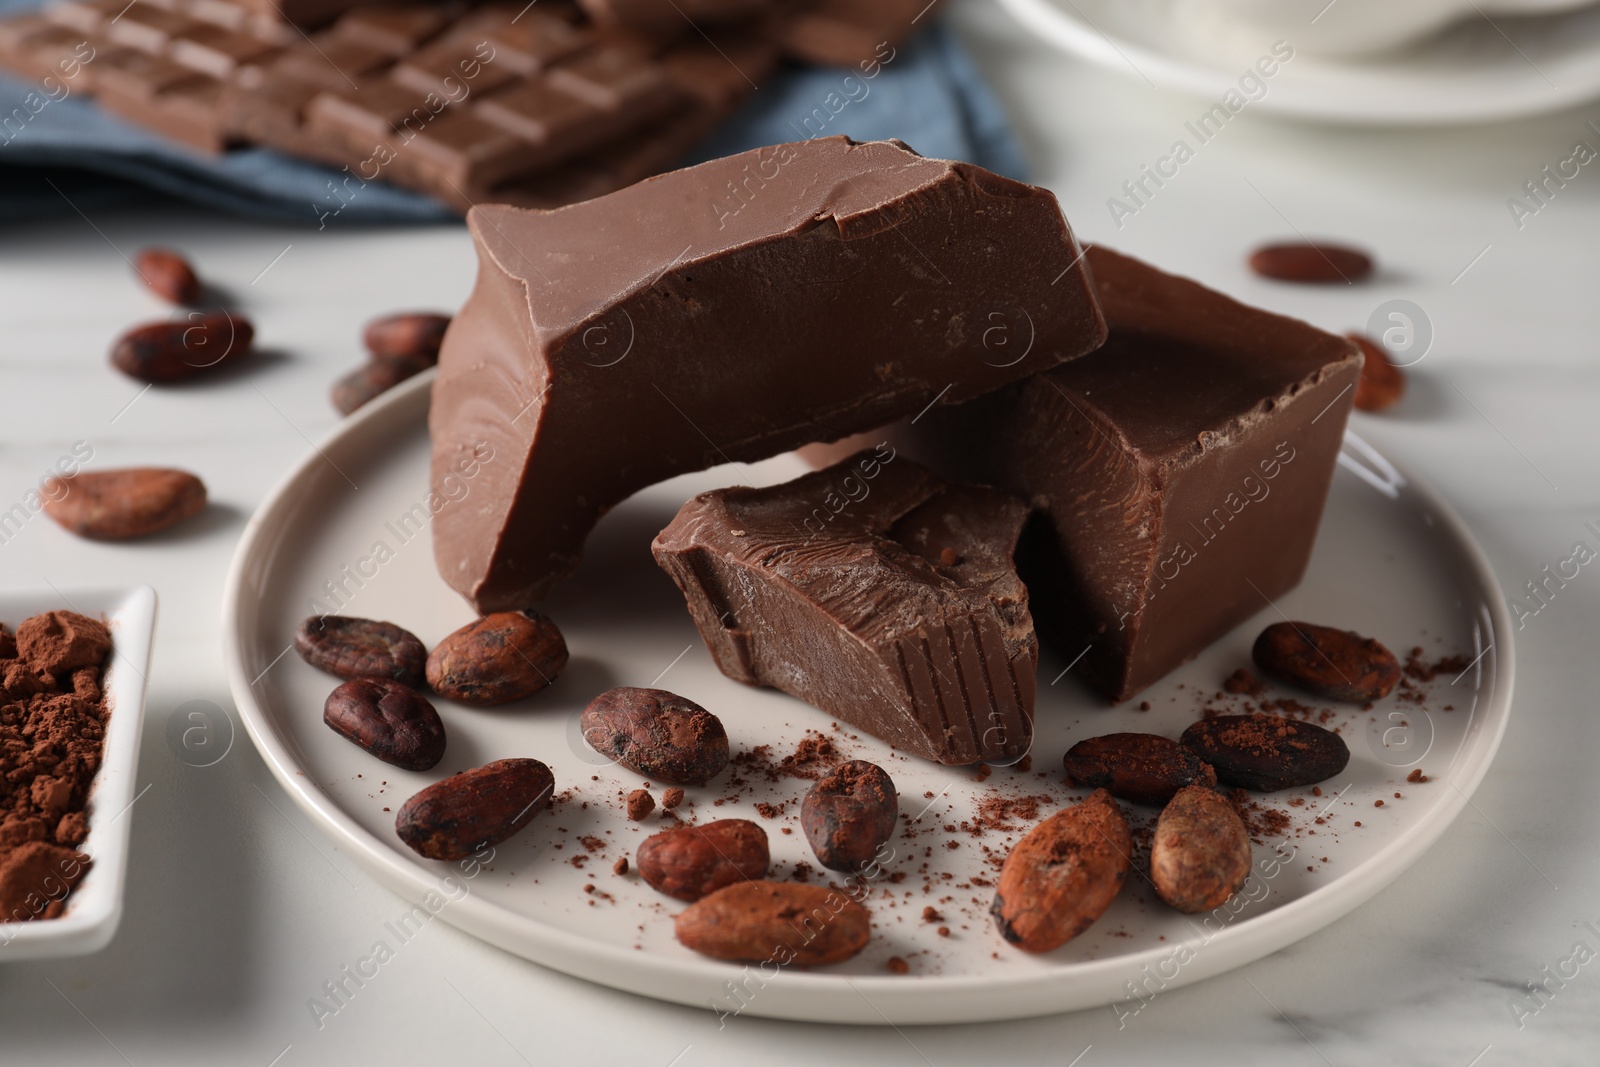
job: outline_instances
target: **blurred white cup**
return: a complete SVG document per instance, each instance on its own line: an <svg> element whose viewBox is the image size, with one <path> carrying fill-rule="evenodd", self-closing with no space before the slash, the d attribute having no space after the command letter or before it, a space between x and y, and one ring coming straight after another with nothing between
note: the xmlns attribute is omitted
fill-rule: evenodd
<svg viewBox="0 0 1600 1067"><path fill-rule="evenodd" d="M1263 33L1286 41L1297 50L1344 55L1381 52L1411 44L1465 17L1542 14L1589 6L1597 0L1331 0L1206 0L1178 0L1178 16L1191 26L1223 36L1235 36L1242 30Z"/></svg>

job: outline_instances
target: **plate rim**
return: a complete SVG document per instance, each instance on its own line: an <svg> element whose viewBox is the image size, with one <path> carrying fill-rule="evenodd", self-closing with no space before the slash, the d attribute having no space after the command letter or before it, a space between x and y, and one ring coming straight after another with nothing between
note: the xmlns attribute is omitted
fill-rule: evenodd
<svg viewBox="0 0 1600 1067"><path fill-rule="evenodd" d="M1410 490L1418 494L1458 546L1484 597L1494 635L1495 686L1481 714L1492 735L1458 770L1453 792L1434 812L1337 880L1249 920L1229 924L1205 943L1207 950L1162 988L1176 988L1260 959L1318 930L1361 906L1413 865L1459 817L1498 753L1509 718L1515 679L1514 641L1503 591L1483 551L1460 516L1436 491L1384 456ZM437 889L444 874L433 876L355 822L300 767L256 700L244 663L247 572L270 521L287 521L280 513L294 508L290 493L317 467L365 436L390 433L414 405L424 414L436 369L430 369L395 387L341 421L280 478L247 521L229 568L222 605L223 653L229 687L247 734L276 780L318 829L346 847L367 873L412 904ZM779 971L786 997L756 997L740 1011L753 1015L798 1021L881 1025L979 1022L1036 1017L1115 1004L1120 1001L1070 999L1067 988L1108 975L1134 975L1184 942L1172 941L1140 952L1076 963L1068 970L1003 977L856 975ZM706 1010L702 989L717 989L740 972L721 961L661 957L607 944L506 909L469 893L438 914L465 932L525 959L604 986ZM855 1010L840 1012L839 993L859 998ZM979 1010L950 1011L954 998ZM1347 429L1370 453L1384 455ZM538 957L509 942L538 947Z"/></svg>
<svg viewBox="0 0 1600 1067"><path fill-rule="evenodd" d="M1366 106L1352 106L1349 99L1336 92L1326 96L1288 90L1267 94L1250 106L1263 112L1333 124L1394 128L1467 125L1498 122L1555 112L1600 98L1600 52L1597 48L1596 73L1587 81L1571 83L1575 88L1477 98L1478 103L1458 104L1448 97L1427 106L1397 106L1392 98ZM998 0L1018 22L1042 36L1058 50L1091 61L1100 67L1125 74L1141 74L1147 70L1164 89L1210 98L1236 88L1235 78L1221 70L1102 33L1086 16L1080 20L1061 8L1058 0Z"/></svg>

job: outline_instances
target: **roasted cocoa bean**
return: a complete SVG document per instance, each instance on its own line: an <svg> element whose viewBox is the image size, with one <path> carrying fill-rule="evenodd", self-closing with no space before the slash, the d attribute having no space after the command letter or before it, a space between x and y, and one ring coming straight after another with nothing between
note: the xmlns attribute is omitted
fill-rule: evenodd
<svg viewBox="0 0 1600 1067"><path fill-rule="evenodd" d="M396 818L396 833L407 846L426 858L449 861L463 859L484 845L494 845L515 833L551 804L555 784L549 767L534 758L515 758L498 760L455 775L424 788L402 806Z"/></svg>
<svg viewBox="0 0 1600 1067"><path fill-rule="evenodd" d="M892 835L898 816L898 795L890 776L881 768L869 762L853 759L815 783L803 798L801 809L802 829L820 863L831 870L854 871L871 862L880 848Z"/></svg>
<svg viewBox="0 0 1600 1067"><path fill-rule="evenodd" d="M1055 814L1038 824L1013 848L1002 867L991 910L1003 939L1027 952L1041 953L1053 950L1085 931L1105 912L1120 891L1129 870L1132 847L1131 834L1121 810L1106 789L1096 789L1087 799Z"/></svg>
<svg viewBox="0 0 1600 1067"><path fill-rule="evenodd" d="M1348 764L1349 752L1345 742L1337 735L1317 725L1272 715L1255 714L1224 716L1197 721L1182 734L1181 743L1211 765L1221 781L1253 790L1268 791L1315 784L1338 774Z"/></svg>
<svg viewBox="0 0 1600 1067"><path fill-rule="evenodd" d="M127 540L147 536L173 526L204 511L207 501L207 489L200 479L185 471L161 468L134 468L78 473L70 477L53 479L42 507L60 526L81 537L99 540Z"/></svg>
<svg viewBox="0 0 1600 1067"><path fill-rule="evenodd" d="M436 765L445 754L446 740L443 723L433 706L419 693L407 685L383 678L357 678L340 684L326 700L323 720L330 728L380 760L408 770L426 770Z"/></svg>
<svg viewBox="0 0 1600 1067"><path fill-rule="evenodd" d="M1377 641L1352 632L1301 622L1286 622L1269 625L1258 637L1251 652L1258 669L1271 677L1329 699L1362 704L1388 696L1401 679L1401 666L1394 654Z"/></svg>
<svg viewBox="0 0 1600 1067"><path fill-rule="evenodd" d="M1194 783L1215 784L1216 774L1196 755L1175 741L1159 735L1140 733L1114 733L1082 740L1071 748L1064 758L1065 772L1072 783L1089 788L1105 787L1115 797L1145 805L1158 806L1166 804L1179 789Z"/></svg>
<svg viewBox="0 0 1600 1067"><path fill-rule="evenodd" d="M133 261L134 270L145 285L153 292L167 301L179 305L192 305L200 301L203 289L192 266L177 252L163 248L146 248L136 254Z"/></svg>
<svg viewBox="0 0 1600 1067"><path fill-rule="evenodd" d="M443 639L427 657L426 674L429 685L443 697L478 706L492 706L519 700L541 690L555 680L568 663L568 650L560 630L553 621L536 611L494 613L461 628Z"/></svg>
<svg viewBox="0 0 1600 1067"><path fill-rule="evenodd" d="M582 713L580 724L585 741L597 751L647 778L700 786L722 771L729 761L728 737L719 719L697 704L665 690L623 687L606 691L592 700Z"/></svg>
<svg viewBox="0 0 1600 1067"><path fill-rule="evenodd" d="M132 329L119 338L112 350L111 363L120 371L140 381L157 384L177 382L207 373L225 362L235 362L248 352L253 342L253 328L249 320L240 315L219 311L207 313L192 312L183 320L148 324Z"/></svg>
<svg viewBox="0 0 1600 1067"><path fill-rule="evenodd" d="M642 878L659 892L683 901L694 901L725 886L741 881L762 879L766 876L770 861L768 838L759 825L743 819L726 819L699 825L676 827L653 835L640 844L635 855L635 864Z"/></svg>
<svg viewBox="0 0 1600 1067"><path fill-rule="evenodd" d="M1356 408L1370 412L1382 411L1396 404L1404 396L1406 380L1403 370L1392 362L1383 348L1364 336L1352 333L1347 336L1356 343L1363 353L1363 367L1356 387L1353 401Z"/></svg>
<svg viewBox="0 0 1600 1067"><path fill-rule="evenodd" d="M374 359L336 381L331 391L332 404L342 415L348 415L393 387L426 369L426 364L406 358L383 357Z"/></svg>
<svg viewBox="0 0 1600 1067"><path fill-rule="evenodd" d="M678 941L693 951L718 959L739 962L773 961L781 965L817 966L841 962L858 954L870 937L870 912L841 892L826 886L781 882L757 881L731 884L698 900L676 918L675 930Z"/></svg>
<svg viewBox="0 0 1600 1067"><path fill-rule="evenodd" d="M389 679L416 688L422 686L427 652L420 640L408 631L392 623L347 616L308 616L294 634L294 648L309 665L346 679L369 677Z"/></svg>
<svg viewBox="0 0 1600 1067"><path fill-rule="evenodd" d="M363 331L363 341L374 357L399 357L421 363L425 367L436 363L443 336L451 320L449 316L432 313L398 313L371 320Z"/></svg>
<svg viewBox="0 0 1600 1067"><path fill-rule="evenodd" d="M1354 282L1366 278L1373 271L1373 260L1365 253L1349 247L1328 243L1291 242L1264 246L1253 252L1250 258L1250 267L1259 275L1286 282L1321 284Z"/></svg>
<svg viewBox="0 0 1600 1067"><path fill-rule="evenodd" d="M1152 840L1150 856L1150 880L1161 899L1180 911L1191 914L1217 909L1244 885L1251 871L1252 856L1249 836L1244 824L1226 797L1208 785L1189 785L1178 791L1160 814Z"/></svg>

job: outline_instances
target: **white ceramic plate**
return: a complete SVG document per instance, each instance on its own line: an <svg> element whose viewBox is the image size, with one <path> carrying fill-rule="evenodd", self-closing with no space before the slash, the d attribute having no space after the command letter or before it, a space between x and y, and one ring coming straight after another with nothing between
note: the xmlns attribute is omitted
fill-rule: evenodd
<svg viewBox="0 0 1600 1067"><path fill-rule="evenodd" d="M1511 690L1511 648L1502 595L1471 538L1447 508L1352 436L1306 582L1278 605L1292 616L1373 632L1394 646L1474 659L1456 683L1441 677L1427 712L1392 702L1337 717L1354 757L1322 795L1278 793L1271 802L1294 817L1283 850L1294 862L1273 863L1272 841L1257 847L1258 873L1238 914L1188 918L1169 910L1135 881L1092 930L1049 956L1028 957L1001 942L987 913L994 867L1028 823L976 837L959 827L983 798L1043 795L1042 816L1077 795L1061 784L1060 757L1076 738L1130 728L1178 735L1222 678L1248 661L1252 637L1276 612L1265 610L1146 694L1154 710L1107 709L1050 657L1042 664L1035 765L1029 772L999 767L989 778L896 755L874 739L834 731L827 716L783 694L741 686L716 672L673 585L649 558L648 543L688 496L720 484L781 482L802 470L794 456L680 478L637 495L611 513L591 537L582 570L541 607L562 625L573 655L568 671L549 689L519 705L483 711L436 700L451 740L443 763L426 774L401 771L369 757L321 724L321 706L336 682L287 652L295 626L339 586L346 613L398 622L430 645L474 616L435 573L428 535L398 521L428 499L426 427L430 375L413 379L357 413L284 479L245 530L230 578L223 615L230 682L248 732L288 794L373 875L410 900L510 952L597 982L673 1001L789 1018L852 1023L930 1023L1018 1017L1109 1003L1184 944L1198 947L1163 983L1184 984L1260 957L1313 932L1369 898L1419 857L1459 812L1487 769L1505 726ZM874 941L855 961L810 972L736 967L696 956L674 942L671 917L683 907L611 867L662 821L627 822L620 799L642 782L583 746L577 720L586 701L609 686L657 684L696 700L723 718L737 751L764 744L786 755L809 729L826 733L844 754L881 763L897 782L908 839L897 835L891 873L864 886L874 917ZM516 754L543 759L572 798L499 847L487 868L422 861L396 839L393 811L422 786L463 769ZM779 879L810 856L797 824L804 779L754 780L746 796L721 804L728 773L689 794L692 818L749 817L767 827ZM1432 781L1413 787L1402 780L1418 758ZM782 816L764 820L755 802L786 803ZM886 973L892 956L908 961L909 975ZM929 904L945 917L937 924L921 920ZM470 479L453 493L470 507ZM1312 805L1330 805L1320 827ZM1204 918L1217 928L1198 942Z"/></svg>
<svg viewBox="0 0 1600 1067"><path fill-rule="evenodd" d="M1378 125L1411 125L1484 122L1550 112L1600 96L1600 8L1534 17L1473 17L1412 47L1358 59L1320 56L1303 47L1266 82L1266 91L1245 108L1326 121ZM1062 50L1155 85L1196 95L1208 104L1220 101L1258 57L1267 55L1275 36L1215 35L1174 14L1179 0L1001 0L1022 23ZM1278 35L1295 46L1293 33Z"/></svg>
<svg viewBox="0 0 1600 1067"><path fill-rule="evenodd" d="M103 679L103 689L111 697L112 711L104 742L103 763L91 787L88 810L89 830L82 851L92 856L93 865L69 897L65 912L56 919L0 924L0 963L16 960L88 954L104 948L114 936L122 914L132 810L140 792L136 781L146 688L157 603L154 589L145 586L123 589L80 589L0 592L0 619L11 631L28 616L62 608L108 620L114 645L112 660Z"/></svg>

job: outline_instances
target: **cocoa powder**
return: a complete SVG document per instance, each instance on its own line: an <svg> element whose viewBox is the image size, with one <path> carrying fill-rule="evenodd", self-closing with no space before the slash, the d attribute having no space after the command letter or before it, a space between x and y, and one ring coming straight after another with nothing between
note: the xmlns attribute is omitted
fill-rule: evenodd
<svg viewBox="0 0 1600 1067"><path fill-rule="evenodd" d="M110 710L100 687L102 669L112 645L105 623L71 612L57 610L21 622L14 637L0 629L0 922L56 917L63 912L68 893L90 866L90 858L77 850L87 837L87 800L92 781L102 762L104 731Z"/></svg>

